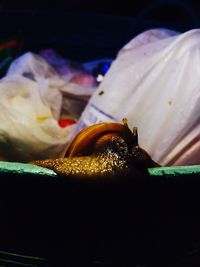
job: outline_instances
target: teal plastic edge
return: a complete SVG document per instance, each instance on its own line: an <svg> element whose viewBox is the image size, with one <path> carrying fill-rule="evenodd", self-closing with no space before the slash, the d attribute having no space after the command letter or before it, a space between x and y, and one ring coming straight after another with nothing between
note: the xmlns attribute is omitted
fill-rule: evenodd
<svg viewBox="0 0 200 267"><path fill-rule="evenodd" d="M11 174L15 174L32 175L46 176L53 177L57 177L57 175L54 171L47 168L44 168L36 165L23 163L13 162L0 162L0 175L3 174L7 173Z"/></svg>
<svg viewBox="0 0 200 267"><path fill-rule="evenodd" d="M45 176L53 177L57 177L57 175L53 170L35 165L31 164L22 163L14 162L0 162L0 175L5 173L12 174L32 175ZM184 166L164 167L148 168L148 172L150 176L180 176L195 175L199 175L200 177L200 165L193 165L191 166Z"/></svg>
<svg viewBox="0 0 200 267"><path fill-rule="evenodd" d="M200 175L200 165L194 165L190 166L181 166L167 167L163 167L149 168L148 171L149 175L152 176L179 176L196 175Z"/></svg>

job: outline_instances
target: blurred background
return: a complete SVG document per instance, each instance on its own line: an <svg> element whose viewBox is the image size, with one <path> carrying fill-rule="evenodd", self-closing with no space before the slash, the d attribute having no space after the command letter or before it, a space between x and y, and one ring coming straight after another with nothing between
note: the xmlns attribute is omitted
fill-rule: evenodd
<svg viewBox="0 0 200 267"><path fill-rule="evenodd" d="M1 38L8 38L14 36L19 37L23 42L22 50L30 50L36 52L40 49L50 47L55 49L63 55L69 58L80 61L91 60L104 57L114 58L118 50L137 34L147 29L154 28L167 28L182 32L200 26L200 2L179 0L170 0L166 1L162 0L148 1L143 0L137 1L123 0L122 2L113 0L109 1L103 0L99 1L85 0L80 0L66 1L62 0L52 1L29 1L21 0L13 2L4 0L0 2L0 8Z"/></svg>
<svg viewBox="0 0 200 267"><path fill-rule="evenodd" d="M10 1L2 0L0 4L2 10L15 10L19 9L30 10L54 10L71 11L80 11L93 12L101 14L117 15L124 16L136 16L144 9L150 6L155 5L165 5L161 11L161 9L153 14L154 18L163 19L169 18L173 16L178 20L179 19L185 20L185 16L184 12L180 13L177 17L177 11L180 11L179 7L184 6L187 10L192 8L195 10L199 9L200 3L197 1L191 0L193 1L176 0L172 1L160 0L150 1L146 0L134 1L128 0L122 1L116 1L112 0L108 1L104 0L99 1L89 0L82 0L64 1L66 0L50 1L45 0L43 1L25 1L27 0ZM169 4L174 6L173 11L170 7L169 11L168 9Z"/></svg>

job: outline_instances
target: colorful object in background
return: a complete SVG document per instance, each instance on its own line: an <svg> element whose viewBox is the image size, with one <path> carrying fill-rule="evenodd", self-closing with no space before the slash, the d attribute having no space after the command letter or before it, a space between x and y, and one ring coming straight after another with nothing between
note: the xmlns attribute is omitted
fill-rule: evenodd
<svg viewBox="0 0 200 267"><path fill-rule="evenodd" d="M108 71L112 63L112 60L110 59L101 59L99 60L93 61L85 63L83 65L87 71L91 73L96 79L97 83L98 83L102 82L105 75Z"/></svg>
<svg viewBox="0 0 200 267"><path fill-rule="evenodd" d="M99 63L98 67L99 73L102 73L100 74L105 75L109 69L111 64L110 62L101 62L103 63Z"/></svg>
<svg viewBox="0 0 200 267"><path fill-rule="evenodd" d="M94 83L96 83L95 81L95 77L91 76L93 75L87 74L80 74L82 73L74 75L70 81L71 82L84 87L93 87L97 84Z"/></svg>
<svg viewBox="0 0 200 267"><path fill-rule="evenodd" d="M76 123L76 121L72 119L60 119L58 122L58 123L61 128L64 128L68 126Z"/></svg>
<svg viewBox="0 0 200 267"><path fill-rule="evenodd" d="M6 73L11 63L17 55L19 52L20 45L20 41L16 39L9 39L11 40L0 41L0 78L4 76Z"/></svg>
<svg viewBox="0 0 200 267"><path fill-rule="evenodd" d="M111 59L100 59L83 63L73 62L60 56L54 49L48 48L50 49L45 49L40 51L39 55L46 60L49 64L53 66L58 73L71 81L84 86L97 86L103 79L103 78L109 69L111 65L112 61Z"/></svg>
<svg viewBox="0 0 200 267"><path fill-rule="evenodd" d="M97 76L96 80L98 83L102 82L105 75L109 69L111 64L112 63L106 62L101 62L103 63L99 63L97 67L97 74L96 78Z"/></svg>

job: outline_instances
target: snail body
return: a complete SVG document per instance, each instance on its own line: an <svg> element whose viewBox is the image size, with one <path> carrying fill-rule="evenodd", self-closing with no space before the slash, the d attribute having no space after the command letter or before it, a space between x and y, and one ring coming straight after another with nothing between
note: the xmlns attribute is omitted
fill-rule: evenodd
<svg viewBox="0 0 200 267"><path fill-rule="evenodd" d="M119 123L101 123L93 125L81 131L72 142L67 151L65 158L42 160L32 162L35 164L52 169L59 174L62 175L74 178L104 178L108 179L108 177L113 178L117 176L121 176L123 174L129 174L135 171L145 171L147 167L151 167L158 166L151 158L138 144L138 139L137 130L135 127L132 132L128 127L127 123L124 119L123 124Z"/></svg>

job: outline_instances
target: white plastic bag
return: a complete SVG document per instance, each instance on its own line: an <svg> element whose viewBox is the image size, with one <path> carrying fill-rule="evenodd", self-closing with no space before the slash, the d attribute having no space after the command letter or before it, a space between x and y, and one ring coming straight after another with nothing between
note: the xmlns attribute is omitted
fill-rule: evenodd
<svg viewBox="0 0 200 267"><path fill-rule="evenodd" d="M85 107L89 99L95 88L83 86L77 82L82 79L88 77L77 76L73 79L65 76L61 76L56 70L41 57L29 52L13 61L4 79L0 80L0 117L1 121L0 130L0 159L10 161L23 161L25 162L37 159L53 158L63 156L71 139L73 138L72 133L73 126L68 126L65 128L61 128L58 123L63 111L72 118L78 118Z"/></svg>
<svg viewBox="0 0 200 267"><path fill-rule="evenodd" d="M65 153L66 147L69 142L71 132L73 125L65 128L60 128L57 121L54 117L50 107L51 106L44 103L40 93L40 89L38 83L19 75L12 75L0 80L0 156L1 160L26 162L37 159L53 158L61 156Z"/></svg>
<svg viewBox="0 0 200 267"><path fill-rule="evenodd" d="M80 73L80 70L75 71L74 67L66 76L65 74L61 75L49 64L41 56L28 52L16 59L11 65L8 71L7 76L18 75L22 76L37 82L39 86L40 93L43 100L51 109L55 118L59 118L62 111L64 111L65 115L78 119L80 116L93 92L94 92L96 88L91 81L88 86L76 80L90 79L87 76ZM71 66L66 66L69 68Z"/></svg>
<svg viewBox="0 0 200 267"><path fill-rule="evenodd" d="M112 120L121 121L123 117L128 118L129 127L137 126L139 130L139 142L141 146L148 151L154 160L162 164L175 163L182 153L187 152L187 145L192 142L197 142L199 132L194 130L192 135L190 130L198 127L200 116L200 30L198 29L181 34L167 32L159 38L159 34L154 38L146 38L148 32L132 41L121 50L117 58L111 67L97 91L93 95L79 122L78 131L82 128L91 124L101 121L110 121ZM200 163L200 157L196 158L187 154L187 159L184 164L190 163L191 164ZM170 154L181 142L183 142L180 149L170 155ZM178 161L179 166L184 161ZM197 154L195 149L193 155ZM154 31L158 33L159 29ZM187 141L185 144L183 140Z"/></svg>
<svg viewBox="0 0 200 267"><path fill-rule="evenodd" d="M55 70L43 59L39 56L28 52L14 60L8 70L7 75L8 77L12 77L13 75L17 75L20 77L26 77L26 78L36 82L38 84L38 88L41 96L44 103L48 105L51 109L55 118L58 119L60 115L62 103L62 95L59 89L64 86L65 82L61 79L59 77Z"/></svg>

